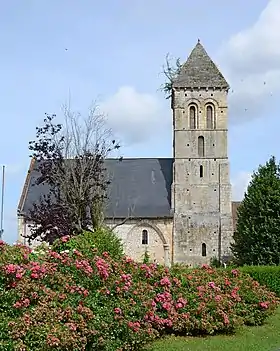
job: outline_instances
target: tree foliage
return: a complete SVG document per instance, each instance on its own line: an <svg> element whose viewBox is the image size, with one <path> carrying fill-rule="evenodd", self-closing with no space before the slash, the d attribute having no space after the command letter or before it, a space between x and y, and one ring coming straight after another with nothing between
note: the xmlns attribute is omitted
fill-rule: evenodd
<svg viewBox="0 0 280 351"><path fill-rule="evenodd" d="M163 73L166 79L165 83L163 83L161 87L161 91L163 91L167 99L171 98L172 94L172 86L175 78L176 78L180 71L182 67L182 65L179 58L176 59L174 64L171 59L169 54L167 54L165 60L165 64L163 65L163 69L162 73Z"/></svg>
<svg viewBox="0 0 280 351"><path fill-rule="evenodd" d="M258 170L254 172L243 201L238 209L238 219L236 231L234 235L234 242L232 246L232 251L237 261L240 265L248 264L261 265L276 265L280 264L280 168L274 157L271 157L268 162L264 165L259 166Z"/></svg>
<svg viewBox="0 0 280 351"><path fill-rule="evenodd" d="M104 204L107 196L106 192L109 181L104 164L105 158L114 150L119 149L119 144L111 138L111 130L106 127L106 121L103 114L98 113L97 108L93 107L89 112L88 117L81 119L81 114L76 114L65 108L65 117L64 124L56 123L56 115L45 115L43 127L36 127L36 139L28 143L31 155L36 161L36 171L38 176L33 185L40 188L35 191L42 193L39 201L35 202L25 218L32 223L31 233L28 237L28 242L37 239L51 243L57 238L67 235L74 235L100 226L103 220L103 214Z"/></svg>

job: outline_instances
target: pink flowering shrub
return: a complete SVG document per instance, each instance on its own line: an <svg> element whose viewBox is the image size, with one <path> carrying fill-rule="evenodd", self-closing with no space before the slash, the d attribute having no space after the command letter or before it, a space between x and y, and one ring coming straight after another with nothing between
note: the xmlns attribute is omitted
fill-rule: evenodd
<svg viewBox="0 0 280 351"><path fill-rule="evenodd" d="M220 332L232 332L237 327L243 324L258 325L275 310L279 301L276 296L249 277L235 270L229 272L213 269L207 266L192 270L176 266L170 269L152 264L140 264L125 256L116 261L106 252L91 253L89 257L76 248L67 251L63 250L59 252L49 249L44 256L34 260L34 256L24 246L13 247L3 244L0 248L0 346L6 350L97 350L103 351L140 350L148 342L159 336L171 333L187 335L195 335L212 334ZM63 239L61 245L72 243L69 241Z"/></svg>
<svg viewBox="0 0 280 351"><path fill-rule="evenodd" d="M65 236L55 242L53 246L53 250L57 252L66 251L76 249L76 250L89 258L93 258L96 254L100 255L104 252L109 252L111 257L118 260L124 256L123 251L123 246L121 241L114 233L109 230L105 228L101 228L92 232L83 232L83 234L72 237L70 241L70 236Z"/></svg>

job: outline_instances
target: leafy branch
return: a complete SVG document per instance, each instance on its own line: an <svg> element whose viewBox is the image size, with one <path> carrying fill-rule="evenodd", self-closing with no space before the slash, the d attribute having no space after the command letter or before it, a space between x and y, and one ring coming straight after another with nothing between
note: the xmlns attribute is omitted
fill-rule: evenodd
<svg viewBox="0 0 280 351"><path fill-rule="evenodd" d="M166 79L165 83L162 84L160 90L164 92L166 99L170 98L172 94L172 88L174 81L178 75L182 67L182 65L179 58L177 58L174 63L174 61L170 56L169 52L165 58L165 63L162 68L162 72L164 75Z"/></svg>

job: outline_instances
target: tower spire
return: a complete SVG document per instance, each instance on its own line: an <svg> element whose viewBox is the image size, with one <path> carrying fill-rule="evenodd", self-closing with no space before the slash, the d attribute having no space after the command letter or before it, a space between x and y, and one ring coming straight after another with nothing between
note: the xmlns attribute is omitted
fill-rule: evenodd
<svg viewBox="0 0 280 351"><path fill-rule="evenodd" d="M210 57L202 45L198 37L198 41L187 60L183 65L176 79L174 80L173 87L178 88L218 88L227 89L230 87L224 77Z"/></svg>

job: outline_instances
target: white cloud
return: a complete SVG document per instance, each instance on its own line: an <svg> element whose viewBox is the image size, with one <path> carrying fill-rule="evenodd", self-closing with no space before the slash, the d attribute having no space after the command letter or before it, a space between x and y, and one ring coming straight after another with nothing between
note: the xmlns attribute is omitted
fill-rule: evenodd
<svg viewBox="0 0 280 351"><path fill-rule="evenodd" d="M108 121L114 132L121 137L121 139L131 144L146 141L160 128L166 126L166 115L162 112L163 108L162 104L158 98L150 94L137 92L134 87L128 86L123 86L112 96L103 101L100 106L101 110L108 116Z"/></svg>
<svg viewBox="0 0 280 351"><path fill-rule="evenodd" d="M243 199L245 191L246 191L249 183L251 179L251 173L243 171L241 171L233 178L232 183L232 195L233 201L240 201Z"/></svg>
<svg viewBox="0 0 280 351"><path fill-rule="evenodd" d="M280 0L271 0L262 12L254 25L234 35L230 39L221 49L219 56L219 60L227 77L230 82L233 89L230 93L230 106L233 117L232 122L240 121L240 119L251 118L261 114L268 102L267 99L279 94L280 90L280 47L278 43L280 42Z"/></svg>

